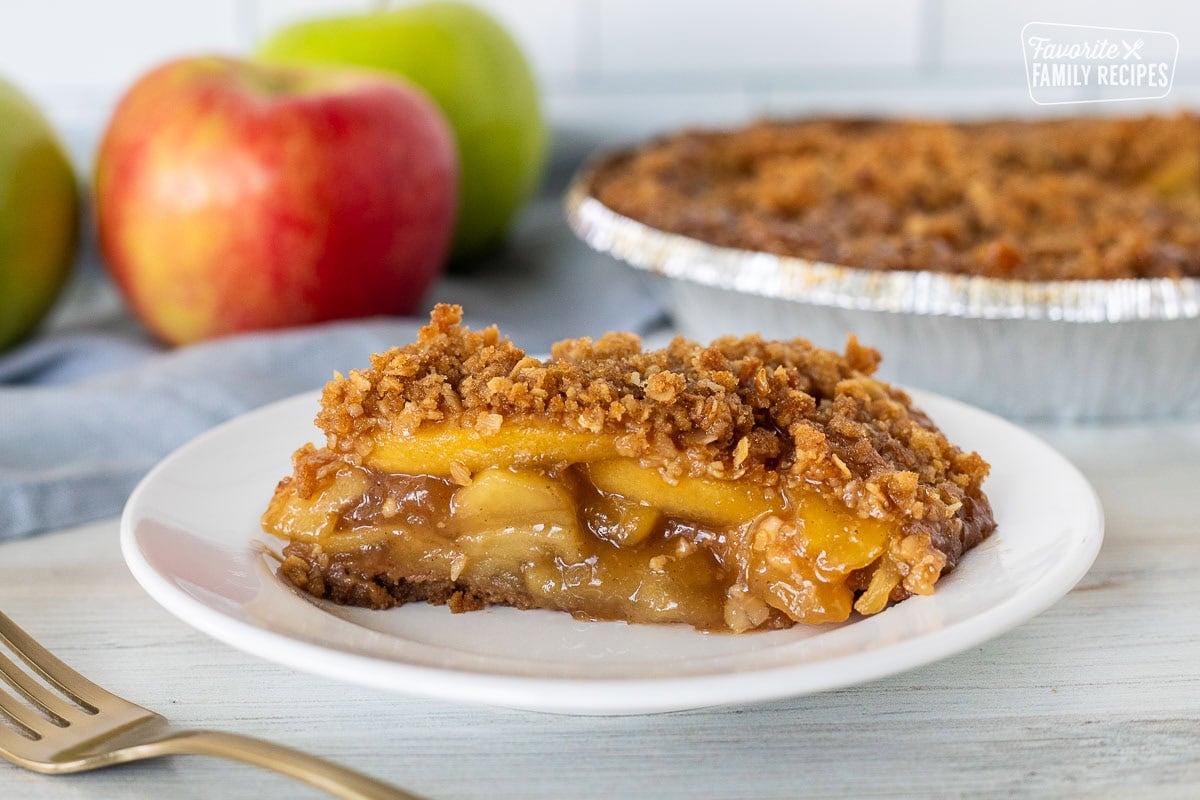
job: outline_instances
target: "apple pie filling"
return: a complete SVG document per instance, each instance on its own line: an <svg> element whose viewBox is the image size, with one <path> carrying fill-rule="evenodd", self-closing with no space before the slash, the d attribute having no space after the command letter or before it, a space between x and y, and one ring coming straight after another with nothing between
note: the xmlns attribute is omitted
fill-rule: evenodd
<svg viewBox="0 0 1200 800"><path fill-rule="evenodd" d="M507 465L479 466L478 457L488 451L448 448L452 433L436 431L418 438L413 455L429 455L424 446L438 440L444 453L457 453L461 459L446 458L444 474L400 473L343 462L329 452L307 447L296 453L296 474L311 474L306 487L289 478L281 486L264 517L265 530L292 541L282 572L291 582L318 595L382 608L419 596L422 586L444 600L448 590L464 608L488 602L568 611L582 618L686 623L702 629L735 631L847 620L852 609L869 614L881 610L906 574L931 586L945 558L925 564L926 576L915 575L910 564L893 563L902 531L891 521L859 517L816 492L697 477L670 478L631 459L614 456L593 440L591 461L546 460L544 452L515 453L503 444L529 435L502 437L494 452L507 456ZM323 583L332 567L350 589L347 597ZM386 451L386 462L404 463L399 451ZM318 552L327 564L314 572Z"/></svg>
<svg viewBox="0 0 1200 800"><path fill-rule="evenodd" d="M317 422L327 435L324 447L307 445L295 453L293 474L281 480L263 518L264 530L288 541L279 574L302 591L338 602L381 609L423 599L461 612L495 604L566 611L580 618L688 624L703 630L734 632L843 621L853 613L872 614L911 595L932 593L937 579L995 527L981 484L988 467L980 457L952 446L905 394L869 377L879 356L851 341L845 356L793 342L725 338L706 348L680 339L664 350L647 352L627 333L558 343L548 361L531 358L491 329L474 333L460 324L461 309L439 305L417 342L373 357L371 369L336 377L325 389Z"/></svg>

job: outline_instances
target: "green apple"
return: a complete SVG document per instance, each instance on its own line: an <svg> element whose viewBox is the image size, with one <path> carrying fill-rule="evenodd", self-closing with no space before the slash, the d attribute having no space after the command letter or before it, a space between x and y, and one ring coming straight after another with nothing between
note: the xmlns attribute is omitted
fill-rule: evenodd
<svg viewBox="0 0 1200 800"><path fill-rule="evenodd" d="M68 159L50 124L34 105L14 87L0 79L0 351L25 337L45 315L61 290L75 256L78 243L80 206L77 182Z"/></svg>
<svg viewBox="0 0 1200 800"><path fill-rule="evenodd" d="M281 30L261 45L257 56L271 62L352 65L383 70L402 76L423 88L441 108L456 134L460 165L459 212L452 252L457 259L474 255L498 243L518 209L536 189L542 172L548 136L541 112L536 82L521 51L509 34L488 15L468 5L454 2L437 2L390 10L381 10L362 15L312 20Z"/></svg>

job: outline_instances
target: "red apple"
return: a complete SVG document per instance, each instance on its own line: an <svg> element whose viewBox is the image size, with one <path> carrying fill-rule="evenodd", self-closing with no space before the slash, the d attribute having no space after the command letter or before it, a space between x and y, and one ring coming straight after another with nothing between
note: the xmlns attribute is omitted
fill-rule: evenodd
<svg viewBox="0 0 1200 800"><path fill-rule="evenodd" d="M170 62L140 79L118 105L101 144L96 163L96 208L101 248L115 278L136 313L161 339L178 344L236 332L413 310L445 262L457 207L457 163L451 130L434 104L418 89L388 75L328 68L268 67L216 56Z"/></svg>

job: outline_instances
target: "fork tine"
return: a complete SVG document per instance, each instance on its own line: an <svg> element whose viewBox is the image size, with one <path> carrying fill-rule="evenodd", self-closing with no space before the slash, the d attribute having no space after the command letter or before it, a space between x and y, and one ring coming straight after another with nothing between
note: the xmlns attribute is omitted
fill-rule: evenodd
<svg viewBox="0 0 1200 800"><path fill-rule="evenodd" d="M72 716L81 713L80 709L67 702L32 678L26 671L2 653L0 653L0 681L6 682L26 699L65 725Z"/></svg>
<svg viewBox="0 0 1200 800"><path fill-rule="evenodd" d="M2 612L0 612L0 642L6 645L38 674L67 697L92 714L97 713L99 705L107 703L128 703L93 683L68 666L39 644Z"/></svg>
<svg viewBox="0 0 1200 800"><path fill-rule="evenodd" d="M17 724L19 728L31 733L37 738L41 738L45 729L53 724L22 703L15 696L0 688L0 718L6 717ZM4 733L3 728L0 728L0 734Z"/></svg>

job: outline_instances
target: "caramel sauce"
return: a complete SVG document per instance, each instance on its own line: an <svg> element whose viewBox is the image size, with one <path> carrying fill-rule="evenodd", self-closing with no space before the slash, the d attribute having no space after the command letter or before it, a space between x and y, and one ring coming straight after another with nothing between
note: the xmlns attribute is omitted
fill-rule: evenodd
<svg viewBox="0 0 1200 800"><path fill-rule="evenodd" d="M873 565L885 551L893 524L857 518L814 494L799 495L714 479L688 478L671 482L633 462L613 461L598 464L481 470L462 485L439 476L391 474L372 468L343 464L307 499L279 492L263 520L268 531L287 539L318 543L323 550L378 570L384 564L389 580L444 579L525 605L562 610L581 618L684 623L706 630L741 630L846 620L856 596L848 581L851 572Z"/></svg>

